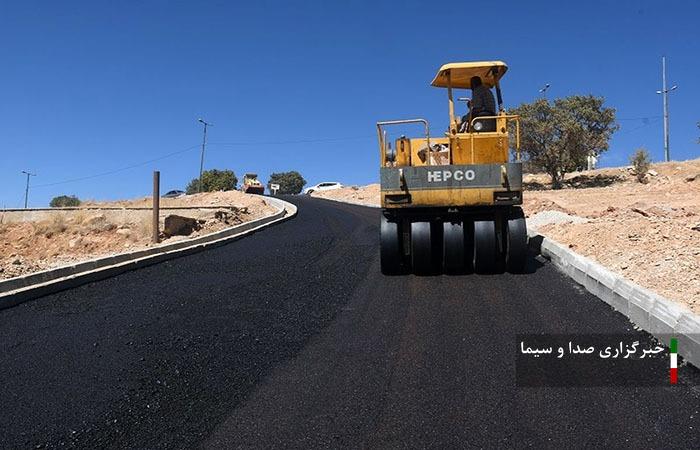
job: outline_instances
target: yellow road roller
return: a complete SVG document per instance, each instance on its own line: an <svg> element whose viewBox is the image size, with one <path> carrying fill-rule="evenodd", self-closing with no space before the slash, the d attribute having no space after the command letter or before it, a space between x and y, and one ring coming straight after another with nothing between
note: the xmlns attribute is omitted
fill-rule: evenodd
<svg viewBox="0 0 700 450"><path fill-rule="evenodd" d="M446 273L496 273L506 271L516 273L524 271L527 254L526 222L521 208L522 200L522 164L520 160L520 125L518 116L507 114L503 106L500 81L508 69L503 61L449 63L441 66L431 85L448 90L449 126L442 136L431 136L429 122L423 118L377 122L381 166L380 170L381 214L380 256L382 272L386 274L415 273L419 274ZM392 125L421 124L425 135L418 137L399 136L391 143L386 132ZM468 100L469 112L462 116L456 115L454 96L458 89L468 89L473 97ZM515 152L511 159L511 146Z"/></svg>

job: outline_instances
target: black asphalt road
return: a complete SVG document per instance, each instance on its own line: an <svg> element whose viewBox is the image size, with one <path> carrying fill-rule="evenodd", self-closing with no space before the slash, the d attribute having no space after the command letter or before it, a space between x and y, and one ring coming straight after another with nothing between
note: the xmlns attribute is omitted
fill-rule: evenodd
<svg viewBox="0 0 700 450"><path fill-rule="evenodd" d="M518 388L515 384L514 341L520 333L635 333L626 319L546 264L530 259L528 274L383 277L378 270L378 210L295 197L300 209L297 217L226 246L145 268L0 311L0 448L194 448L500 448L527 447L700 448L700 395L695 387ZM698 375L690 368L684 368L686 376Z"/></svg>

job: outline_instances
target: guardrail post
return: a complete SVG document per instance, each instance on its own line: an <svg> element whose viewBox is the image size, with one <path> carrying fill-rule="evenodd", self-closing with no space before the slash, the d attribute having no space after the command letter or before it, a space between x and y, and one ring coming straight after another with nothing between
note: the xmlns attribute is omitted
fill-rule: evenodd
<svg viewBox="0 0 700 450"><path fill-rule="evenodd" d="M159 191L160 171L153 171L153 186L152 209L152 231L153 229L152 242L155 243L159 243L159 211L160 207L159 203L160 197Z"/></svg>

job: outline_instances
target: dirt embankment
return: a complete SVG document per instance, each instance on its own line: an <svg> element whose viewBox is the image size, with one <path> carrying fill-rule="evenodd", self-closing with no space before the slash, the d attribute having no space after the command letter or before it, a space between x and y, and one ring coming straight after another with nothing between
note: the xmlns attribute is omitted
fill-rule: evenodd
<svg viewBox="0 0 700 450"><path fill-rule="evenodd" d="M526 193L524 208L529 216L537 217L536 213L549 210L556 210L587 219L579 223L565 222L545 224L538 227L539 232L600 263L623 276L668 298L689 306L695 313L700 313L700 159L691 161L654 164L645 184L639 183L629 169L622 168L608 169L573 175L594 178L604 181L602 186L573 189L531 191Z"/></svg>
<svg viewBox="0 0 700 450"><path fill-rule="evenodd" d="M102 256L145 248L151 246L151 218L147 211L125 211L120 220L109 219L106 214L94 209L52 212L50 219L34 222L0 223L0 279L9 278ZM208 209L185 211L179 210L176 214L197 219L197 228L186 236L171 236L161 233L161 242L171 242L214 232L273 213L275 209L263 199L235 191L193 194L176 199L161 199L161 207L183 207L204 206ZM106 202L86 201L82 206L94 208L105 207L151 207L151 199L147 197L141 199ZM161 231L164 226L164 218L170 213L161 210Z"/></svg>
<svg viewBox="0 0 700 450"><path fill-rule="evenodd" d="M338 189L323 191L316 191L311 194L312 196L322 198L356 204L371 206L379 205L380 200L380 187L378 183L362 186L349 186Z"/></svg>
<svg viewBox="0 0 700 450"><path fill-rule="evenodd" d="M523 206L531 228L534 224L541 233L600 263L631 280L668 298L689 306L695 313L700 313L700 159L688 161L653 164L645 183L639 183L630 168L610 168L567 174L564 189L552 191L549 187L549 176L542 174L531 174L524 177L526 188ZM323 192L314 195L337 200L379 205L379 188L376 183L368 186Z"/></svg>

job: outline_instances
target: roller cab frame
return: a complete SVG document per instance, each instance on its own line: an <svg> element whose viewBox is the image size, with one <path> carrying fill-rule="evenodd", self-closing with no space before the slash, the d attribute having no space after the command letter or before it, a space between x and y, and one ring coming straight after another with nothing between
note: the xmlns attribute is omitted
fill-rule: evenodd
<svg viewBox="0 0 700 450"><path fill-rule="evenodd" d="M382 272L389 274L400 273L478 272L523 271L526 258L526 229L524 216L520 207L522 203L522 164L520 160L520 125L518 116L507 114L503 108L500 81L507 70L506 64L500 61L449 63L442 66L432 82L432 86L446 88L448 96L449 126L443 137L431 137L429 122L424 119L382 121L377 123L380 154L380 190L382 210L381 253ZM495 88L499 112L494 115L473 117L465 116L467 124L455 112L453 93L454 89L470 89L473 76L479 76L487 89ZM402 136L395 140L393 149L387 138L387 129L392 126L412 123L423 125L423 136L410 138ZM514 130L515 158L511 161L509 128Z"/></svg>

